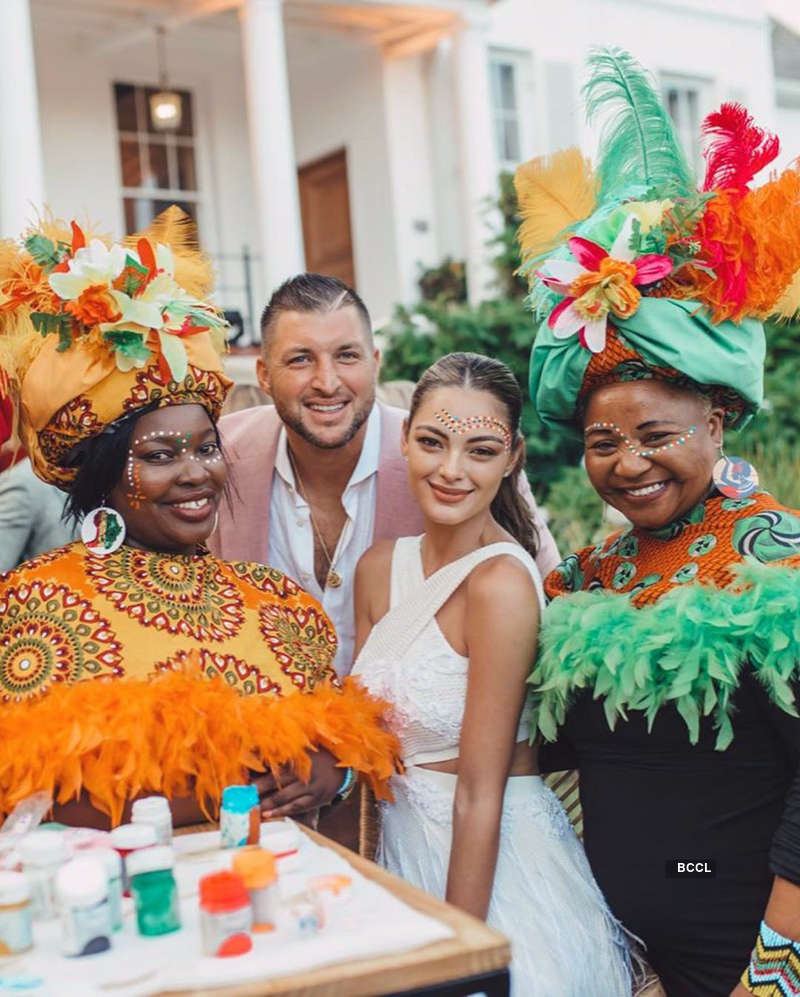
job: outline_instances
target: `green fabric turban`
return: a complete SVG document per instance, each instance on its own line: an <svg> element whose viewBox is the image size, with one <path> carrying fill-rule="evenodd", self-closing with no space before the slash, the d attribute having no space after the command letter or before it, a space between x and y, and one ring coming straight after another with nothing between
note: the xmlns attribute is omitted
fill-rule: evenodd
<svg viewBox="0 0 800 997"><path fill-rule="evenodd" d="M610 321L625 342L649 368L672 368L700 387L720 387L736 394L742 403L728 423L735 428L743 426L759 408L763 399L763 370L765 355L765 338L762 323L747 318L738 324L728 321L713 325L708 314L696 301L643 296L635 313L625 320L609 316ZM543 422L550 426L576 433L575 416L587 369L593 354L580 344L577 334L559 340L544 320L540 325L531 355L530 374L530 395ZM632 380L649 376L645 370L618 370L618 380Z"/></svg>

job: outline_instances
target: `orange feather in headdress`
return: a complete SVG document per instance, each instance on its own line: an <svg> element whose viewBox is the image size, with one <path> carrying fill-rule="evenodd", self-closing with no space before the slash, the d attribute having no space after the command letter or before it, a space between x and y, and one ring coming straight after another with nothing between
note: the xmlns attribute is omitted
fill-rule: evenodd
<svg viewBox="0 0 800 997"><path fill-rule="evenodd" d="M709 203L694 236L701 246L698 258L712 268L712 274L694 268L691 283L683 285L678 296L696 298L706 304L717 322L727 319L739 320L745 316L765 319L775 310L776 300L789 286L800 266L800 170L794 167L757 189L743 194L734 189L720 191Z"/></svg>

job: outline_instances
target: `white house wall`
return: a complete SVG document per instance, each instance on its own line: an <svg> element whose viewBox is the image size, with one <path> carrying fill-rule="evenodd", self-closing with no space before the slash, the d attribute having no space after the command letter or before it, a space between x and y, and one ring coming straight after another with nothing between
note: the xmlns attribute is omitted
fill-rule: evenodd
<svg viewBox="0 0 800 997"><path fill-rule="evenodd" d="M387 140L382 60L379 50L355 39L326 31L288 26L287 34L289 75L296 158L300 166L343 148L347 153L352 235L357 286L375 320L387 317L393 304L403 297L395 237L390 158Z"/></svg>
<svg viewBox="0 0 800 997"><path fill-rule="evenodd" d="M531 52L537 91L532 110L535 121L523 135L528 141L527 155L560 148L571 134L591 153L596 140L584 124L580 110L580 92L586 56L592 46L615 45L627 49L654 73L709 81L703 114L726 99L742 100L765 125L774 127L775 117L769 30L762 0L587 0L565 0L551 4L532 3L528 0L501 0L492 7L490 42L493 47ZM560 67L572 81L571 92L553 85L553 67Z"/></svg>
<svg viewBox="0 0 800 997"><path fill-rule="evenodd" d="M454 76L453 42L447 39L430 53L387 63L377 46L325 26L302 26L289 20L285 31L296 158L300 166L344 147L347 152L354 259L358 286L376 319L386 318L396 302L414 299L418 263L433 264L446 255L464 258L466 238ZM530 72L523 91L522 151L525 158L578 141L591 153L595 139L584 126L579 93L589 47L614 43L628 49L656 73L706 80L704 112L725 99L743 100L764 124L785 130L783 163L800 150L799 112L776 110L768 23L762 0L560 0L554 4L529 0L500 0L483 10L489 48L521 54ZM156 79L154 38L100 54L65 6L40 9L32 3L47 200L57 215L87 217L116 236L124 229L112 86L116 80L151 85ZM204 18L167 37L167 57L172 85L194 93L197 171L201 191L200 226L204 246L217 258L223 288L243 282L238 256L245 245L258 251L239 26L233 14ZM253 266L255 312L259 310L270 289L260 285L260 267ZM244 307L230 290L222 304ZM464 11L475 13L474 0L462 0Z"/></svg>
<svg viewBox="0 0 800 997"><path fill-rule="evenodd" d="M62 22L51 26L39 17L35 22L35 45L48 204L58 216L86 218L116 238L125 233L113 89L115 81L153 86L157 79L154 41L139 42L105 54L95 52L79 33L65 32ZM240 41L235 20L229 25L203 21L167 38L167 57L171 85L193 93L197 179L201 195L199 225L204 248L214 256L222 306L245 308L243 293L233 289L243 282L241 259L243 245L256 252L257 239L252 223L252 189ZM257 266L253 268L255 311L264 303L264 293Z"/></svg>
<svg viewBox="0 0 800 997"><path fill-rule="evenodd" d="M432 266L439 262L440 255L437 238L433 164L430 143L430 133L428 113L426 64L424 58L419 56L385 61L384 66L384 94L389 156L400 286L399 300L409 301L415 299L420 266Z"/></svg>
<svg viewBox="0 0 800 997"><path fill-rule="evenodd" d="M776 111L776 130L781 140L781 151L776 164L778 169L786 168L800 156L800 107L779 107Z"/></svg>

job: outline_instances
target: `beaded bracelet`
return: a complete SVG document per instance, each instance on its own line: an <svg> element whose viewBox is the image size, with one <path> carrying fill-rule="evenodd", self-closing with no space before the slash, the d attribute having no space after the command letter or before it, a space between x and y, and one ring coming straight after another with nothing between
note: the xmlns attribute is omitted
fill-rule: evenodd
<svg viewBox="0 0 800 997"><path fill-rule="evenodd" d="M354 769L349 766L346 770L344 779L341 786L334 799L336 801L345 801L351 794L356 782L356 777Z"/></svg>
<svg viewBox="0 0 800 997"><path fill-rule="evenodd" d="M741 978L741 984L750 993L759 997L785 997L800 993L800 941L789 939L781 935L762 921L756 943L751 955L750 963Z"/></svg>

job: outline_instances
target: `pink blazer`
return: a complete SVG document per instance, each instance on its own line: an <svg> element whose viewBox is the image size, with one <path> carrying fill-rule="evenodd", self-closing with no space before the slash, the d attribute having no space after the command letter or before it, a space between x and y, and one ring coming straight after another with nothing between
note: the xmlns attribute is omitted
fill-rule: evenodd
<svg viewBox="0 0 800 997"><path fill-rule="evenodd" d="M223 418L219 424L222 443L233 474L232 503L222 502L217 529L208 543L214 553L226 560L247 560L267 564L268 557L270 496L281 421L273 405L264 405L234 413ZM420 534L423 528L422 517L408 485L406 467L400 449L402 423L407 413L403 410L378 403L381 410L381 435L374 533L373 540Z"/></svg>
<svg viewBox="0 0 800 997"><path fill-rule="evenodd" d="M232 473L231 503L221 502L217 529L208 542L212 552L225 560L246 560L262 563L268 562L270 496L281 421L273 405L264 405L236 412L221 419L219 425L222 442ZM402 424L407 414L405 410L377 403L381 411L381 435L373 541L421 534L423 530L422 516L408 484L406 466L400 447ZM525 476L520 475L520 487L533 509L540 545L537 563L543 578L560 560L554 541L536 506Z"/></svg>

